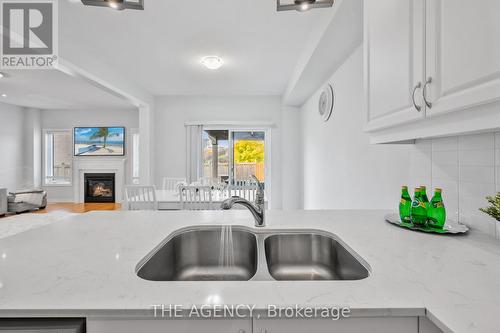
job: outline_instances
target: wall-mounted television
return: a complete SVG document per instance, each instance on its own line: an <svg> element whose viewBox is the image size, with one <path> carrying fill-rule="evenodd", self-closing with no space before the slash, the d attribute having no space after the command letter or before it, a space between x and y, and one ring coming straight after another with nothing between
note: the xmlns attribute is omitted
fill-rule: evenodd
<svg viewBox="0 0 500 333"><path fill-rule="evenodd" d="M74 127L74 156L125 156L125 127Z"/></svg>

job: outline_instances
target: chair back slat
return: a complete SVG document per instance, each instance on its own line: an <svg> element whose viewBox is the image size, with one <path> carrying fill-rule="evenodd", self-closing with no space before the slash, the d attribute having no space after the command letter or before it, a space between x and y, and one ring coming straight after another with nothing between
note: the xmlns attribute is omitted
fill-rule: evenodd
<svg viewBox="0 0 500 333"><path fill-rule="evenodd" d="M214 209L213 205L212 196L212 186L180 186L179 189L179 194L180 206L182 210L210 210Z"/></svg>
<svg viewBox="0 0 500 333"><path fill-rule="evenodd" d="M229 185L228 188L228 192L229 196L238 196L243 198L249 201L255 201L258 187L256 184L246 183L242 184L240 183L236 185Z"/></svg>
<svg viewBox="0 0 500 333"><path fill-rule="evenodd" d="M125 186L126 204L126 208L129 210L158 210L158 202L156 196L156 190L155 186L140 186L135 185L131 186Z"/></svg>
<svg viewBox="0 0 500 333"><path fill-rule="evenodd" d="M179 184L182 184L187 185L187 183L186 178L176 178L166 177L164 178L163 179L163 185L162 189L165 190L173 190L177 191Z"/></svg>

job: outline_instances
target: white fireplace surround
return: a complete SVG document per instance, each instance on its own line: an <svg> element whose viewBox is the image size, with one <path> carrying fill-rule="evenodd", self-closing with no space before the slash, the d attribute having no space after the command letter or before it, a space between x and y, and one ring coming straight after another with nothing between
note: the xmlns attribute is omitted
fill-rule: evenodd
<svg viewBox="0 0 500 333"><path fill-rule="evenodd" d="M86 157L84 158L79 158L74 161L73 181L74 187L74 198L77 203L84 203L85 194L84 193L84 177L85 173L115 173L115 200L118 204L123 202L125 179L125 171L126 159L120 158L92 157Z"/></svg>

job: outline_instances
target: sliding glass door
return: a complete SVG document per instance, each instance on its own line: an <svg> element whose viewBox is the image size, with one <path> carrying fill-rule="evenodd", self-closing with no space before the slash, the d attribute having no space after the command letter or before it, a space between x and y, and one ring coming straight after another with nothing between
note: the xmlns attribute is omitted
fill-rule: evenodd
<svg viewBox="0 0 500 333"><path fill-rule="evenodd" d="M231 131L232 153L232 175L231 179L236 183L248 180L253 174L258 178L260 182L265 182L265 132L261 131Z"/></svg>
<svg viewBox="0 0 500 333"><path fill-rule="evenodd" d="M233 184L246 181L254 174L261 182L265 183L266 179L266 132L263 130L253 130L211 129L206 128L203 132L202 141L202 164L202 177Z"/></svg>
<svg viewBox="0 0 500 333"><path fill-rule="evenodd" d="M219 181L228 182L230 178L230 160L229 137L229 130L204 130L202 137L202 164L202 176L207 179L211 179Z"/></svg>

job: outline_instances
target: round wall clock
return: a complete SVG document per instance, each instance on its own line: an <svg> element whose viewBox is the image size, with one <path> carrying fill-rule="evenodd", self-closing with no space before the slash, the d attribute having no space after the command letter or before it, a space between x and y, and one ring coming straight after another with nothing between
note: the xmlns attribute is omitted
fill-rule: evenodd
<svg viewBox="0 0 500 333"><path fill-rule="evenodd" d="M327 84L323 89L320 95L319 100L318 108L319 114L325 122L328 121L331 116L333 110L334 102L334 95L333 88L331 84Z"/></svg>

